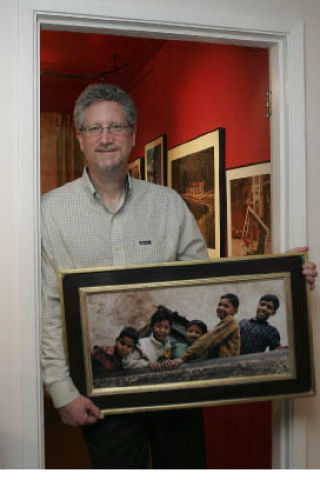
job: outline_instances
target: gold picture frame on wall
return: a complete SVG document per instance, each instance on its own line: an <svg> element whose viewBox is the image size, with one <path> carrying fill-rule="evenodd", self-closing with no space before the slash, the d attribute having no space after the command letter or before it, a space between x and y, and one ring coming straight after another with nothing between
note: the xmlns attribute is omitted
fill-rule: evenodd
<svg viewBox="0 0 320 480"><path fill-rule="evenodd" d="M167 139L165 134L163 134L148 143L145 146L144 167L145 181L162 185L167 185Z"/></svg>
<svg viewBox="0 0 320 480"><path fill-rule="evenodd" d="M271 162L265 162L263 163L234 168L226 171L227 213L227 232L228 256L233 257L266 254L271 254Z"/></svg>
<svg viewBox="0 0 320 480"><path fill-rule="evenodd" d="M129 163L128 166L128 173L129 173L131 177L138 179L143 180L145 179L144 172L144 159L143 157L139 157L134 160L134 161Z"/></svg>
<svg viewBox="0 0 320 480"><path fill-rule="evenodd" d="M168 150L168 186L176 190L184 199L195 217L206 242L210 259L225 256L225 148L225 128L218 128L214 130Z"/></svg>
<svg viewBox="0 0 320 480"><path fill-rule="evenodd" d="M59 272L61 301L71 377L79 391L90 398L107 414L199 406L313 394L313 369L308 300L308 288L302 270L306 255L288 254L245 258L236 260L180 262L153 265L83 269ZM259 298L266 293L276 293L281 303L273 322L278 328L282 347L272 351L223 357L209 354L206 358L196 358L173 369L166 364L155 370L148 366L142 368L119 366L98 374L94 373L93 355L97 348L103 353L114 346L122 329L126 327L136 328L140 338L150 336L150 318L158 308L166 309L171 319L171 330L168 339L171 346L176 342L181 342L190 321L195 318L206 322L209 332L213 332L218 322L215 312L221 295L232 292L240 299L239 313L235 315L235 321L254 314Z"/></svg>

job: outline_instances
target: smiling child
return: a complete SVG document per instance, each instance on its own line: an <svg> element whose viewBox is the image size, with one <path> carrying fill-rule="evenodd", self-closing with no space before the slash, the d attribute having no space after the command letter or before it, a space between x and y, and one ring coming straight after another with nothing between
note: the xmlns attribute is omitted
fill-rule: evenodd
<svg viewBox="0 0 320 480"><path fill-rule="evenodd" d="M197 359L210 358L218 358L231 356L240 354L240 331L238 323L233 316L237 313L239 305L239 298L235 295L229 293L221 296L216 310L217 316L220 320L216 327L199 338L187 349L180 359L174 360L175 364L174 366L178 366L185 362Z"/></svg>

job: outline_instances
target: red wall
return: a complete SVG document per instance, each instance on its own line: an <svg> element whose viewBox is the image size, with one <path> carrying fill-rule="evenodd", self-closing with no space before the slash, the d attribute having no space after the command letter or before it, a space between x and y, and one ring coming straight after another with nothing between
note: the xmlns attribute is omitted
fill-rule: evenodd
<svg viewBox="0 0 320 480"><path fill-rule="evenodd" d="M144 144L163 133L167 133L168 149L218 127L226 127L226 168L270 160L269 122L266 118L265 93L268 88L268 50L232 46L178 42L167 42L136 80L130 91L136 100L139 117L137 143L132 159L144 155Z"/></svg>
<svg viewBox="0 0 320 480"><path fill-rule="evenodd" d="M226 168L270 160L269 122L266 118L265 93L269 86L268 50L229 46L180 42L167 42L135 81L130 90L137 104L138 116L138 128L137 143L131 159L144 155L144 145L161 134L167 134L168 149L218 127L226 127ZM204 410L207 456L207 468L271 468L271 402L211 407Z"/></svg>

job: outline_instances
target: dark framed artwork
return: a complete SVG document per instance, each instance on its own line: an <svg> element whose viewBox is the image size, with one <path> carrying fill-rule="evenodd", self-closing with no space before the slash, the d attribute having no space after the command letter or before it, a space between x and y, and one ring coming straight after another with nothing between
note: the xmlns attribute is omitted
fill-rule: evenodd
<svg viewBox="0 0 320 480"><path fill-rule="evenodd" d="M167 146L166 135L164 134L158 137L145 145L145 159L144 163L145 167L145 180L148 182L155 183L161 185L167 185Z"/></svg>
<svg viewBox="0 0 320 480"><path fill-rule="evenodd" d="M271 253L271 166L270 162L231 169L226 171L227 193L227 227L228 249L228 256L231 257L266 254Z"/></svg>
<svg viewBox="0 0 320 480"><path fill-rule="evenodd" d="M144 158L142 157L138 157L137 159L132 162L131 161L128 165L128 171L131 177L142 180L144 180Z"/></svg>
<svg viewBox="0 0 320 480"><path fill-rule="evenodd" d="M99 268L64 271L59 274L61 301L71 377L81 393L89 397L107 414L200 406L306 395L313 394L313 368L308 298L308 287L301 269L306 256L299 254L246 257L241 259L166 263L157 265ZM265 294L276 294L281 305L270 320L280 335L280 345L276 350L230 356L210 355L187 362L174 369L164 367L154 371L147 366L143 368L118 368L94 374L93 363L93 353L95 349L112 347L124 327L134 327L142 338L150 336L150 318L160 305L170 313L173 322L169 336L170 350L177 341L184 341L187 327L191 319L200 319L206 323L209 331L213 331L218 323L216 307L221 294L232 293L238 296L240 303L238 313L234 315L235 322L255 317L259 298Z"/></svg>
<svg viewBox="0 0 320 480"><path fill-rule="evenodd" d="M224 146L225 132L223 128L219 128L211 132L207 133L169 150L168 155L168 186L174 189L183 197L196 219L199 227L206 241L210 258L217 258L225 255L225 169Z"/></svg>

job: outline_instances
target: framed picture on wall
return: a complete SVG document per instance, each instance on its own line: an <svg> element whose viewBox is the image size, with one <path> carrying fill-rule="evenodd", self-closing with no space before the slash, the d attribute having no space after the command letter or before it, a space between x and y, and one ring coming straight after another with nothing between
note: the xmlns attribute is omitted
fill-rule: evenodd
<svg viewBox="0 0 320 480"><path fill-rule="evenodd" d="M280 397L313 394L313 372L310 325L308 315L308 287L301 269L306 257L300 254L286 254L238 259L167 263L155 265L81 269L59 272L62 307L71 377L79 391L90 398L106 413L118 413L200 406L252 400L264 400ZM268 341L261 347L261 332L251 331L251 337L258 334L258 340L249 343L256 349L242 352L242 335L239 326L252 322L260 315L259 306L265 294L276 295L279 305L272 303L273 309L268 320L269 329L276 332L276 344ZM168 327L163 342L164 348L159 368L152 369L143 347L149 341L152 330L150 319L160 308L164 313ZM193 351L197 344L187 334L190 319L199 318L207 326L211 343L207 335L201 349ZM239 298L240 304L237 309L234 302L227 318L217 307L223 296L231 293ZM117 349L122 330L128 328L126 338L127 351ZM228 322L229 336L219 337L213 333L221 330ZM185 362L176 362L174 369L166 361L179 359L188 352ZM132 338L132 328L139 339L138 348ZM230 347L232 354L224 354Z"/></svg>
<svg viewBox="0 0 320 480"><path fill-rule="evenodd" d="M227 194L227 227L228 249L228 256L231 257L265 254L271 253L271 166L270 162L263 163L227 170L226 174Z"/></svg>
<svg viewBox="0 0 320 480"><path fill-rule="evenodd" d="M167 185L167 146L166 135L164 134L158 137L145 145L145 159L144 163L145 167L145 180L148 182L155 183L161 185Z"/></svg>
<svg viewBox="0 0 320 480"><path fill-rule="evenodd" d="M225 132L224 128L218 128L212 131L173 148L168 151L168 186L174 189L183 197L196 219L199 227L206 241L210 258L221 257L225 255L225 239L224 235L225 225L225 152L224 148Z"/></svg>
<svg viewBox="0 0 320 480"><path fill-rule="evenodd" d="M138 179L144 180L144 158L142 157L138 157L137 159L132 162L131 161L128 165L128 171L131 176L132 177Z"/></svg>

